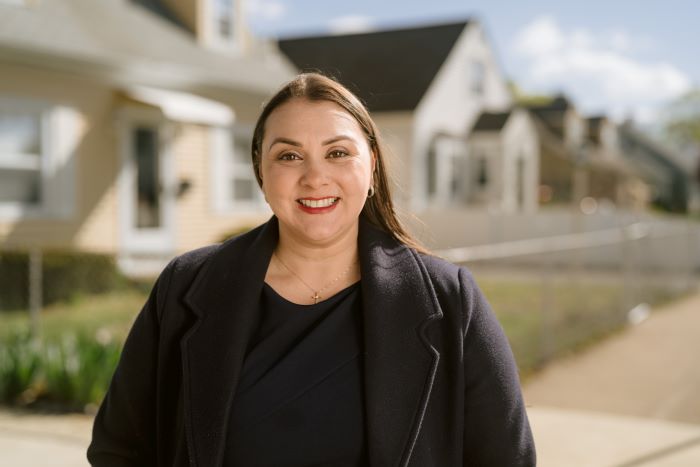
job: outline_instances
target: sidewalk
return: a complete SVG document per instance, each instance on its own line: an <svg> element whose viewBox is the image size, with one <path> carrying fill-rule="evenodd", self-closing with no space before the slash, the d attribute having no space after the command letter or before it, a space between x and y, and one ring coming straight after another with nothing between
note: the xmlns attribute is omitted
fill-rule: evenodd
<svg viewBox="0 0 700 467"><path fill-rule="evenodd" d="M648 320L581 353L555 362L524 385L524 393L537 446L540 467L700 467L700 330L700 292L692 296L655 311ZM84 415L47 416L0 410L0 466L25 467L51 466L56 467L78 467L87 465L85 451L90 439L92 418Z"/></svg>
<svg viewBox="0 0 700 467"><path fill-rule="evenodd" d="M700 351L700 292L654 311L647 320L576 355L556 361L526 383L523 389L537 443L541 467L578 466L604 467L643 466L685 467L700 466Z"/></svg>
<svg viewBox="0 0 700 467"><path fill-rule="evenodd" d="M85 452L91 436L92 417L85 415L44 415L30 414L2 409L0 413L0 466L15 467L39 467L43 466L60 467L79 467L88 465Z"/></svg>

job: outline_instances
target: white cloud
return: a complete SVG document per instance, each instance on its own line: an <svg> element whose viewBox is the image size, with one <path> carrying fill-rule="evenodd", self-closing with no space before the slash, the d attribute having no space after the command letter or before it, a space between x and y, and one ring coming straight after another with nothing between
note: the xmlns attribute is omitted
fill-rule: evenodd
<svg viewBox="0 0 700 467"><path fill-rule="evenodd" d="M330 32L334 34L343 34L367 32L374 30L376 27L374 18L368 16L358 15L347 15L345 16L337 17L330 20L329 24Z"/></svg>
<svg viewBox="0 0 700 467"><path fill-rule="evenodd" d="M251 17L269 21L276 21L282 18L287 11L286 5L276 0L248 0L245 4L247 14Z"/></svg>
<svg viewBox="0 0 700 467"><path fill-rule="evenodd" d="M642 61L633 56L632 51L654 48L648 39L632 37L621 29L606 33L598 33L582 28L564 31L553 17L541 17L532 22L517 34L513 48L519 60L523 62L525 71L521 86L534 91L550 91L556 89L570 93L579 107L585 111L606 111L616 117L633 115L637 118L645 120L654 118L654 107L689 90L691 85L690 77L671 64L659 61L654 62Z"/></svg>

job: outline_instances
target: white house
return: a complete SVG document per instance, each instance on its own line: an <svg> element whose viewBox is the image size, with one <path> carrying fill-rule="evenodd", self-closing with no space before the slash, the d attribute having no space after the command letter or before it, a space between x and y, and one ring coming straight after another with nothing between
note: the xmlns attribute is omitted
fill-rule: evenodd
<svg viewBox="0 0 700 467"><path fill-rule="evenodd" d="M334 76L358 94L369 107L390 150L390 164L398 183L397 198L400 204L414 211L447 207L463 207L489 197L488 203L515 208L518 204L508 188L484 187L483 183L469 174L476 157L488 159L493 171L493 183L517 183L510 174L521 170L529 174L537 172L533 165L517 169L518 157L496 153L502 150L511 150L517 139L507 135L496 136L504 144L485 148L483 136L470 142L470 132L481 113L508 112L512 105L512 98L494 52L480 22L471 19L451 23L381 30L356 34L315 36L284 39L279 42L279 49L301 70L319 70ZM529 208L536 206L537 179L533 176L524 179L523 194ZM525 122L528 116L516 111L509 133L535 132ZM527 153L526 164L533 164L539 155L531 146L521 151ZM478 156L472 154L472 144L480 146ZM478 190L483 190L483 196L474 195ZM529 137L522 141L526 147L529 143ZM502 169L506 178L500 179Z"/></svg>

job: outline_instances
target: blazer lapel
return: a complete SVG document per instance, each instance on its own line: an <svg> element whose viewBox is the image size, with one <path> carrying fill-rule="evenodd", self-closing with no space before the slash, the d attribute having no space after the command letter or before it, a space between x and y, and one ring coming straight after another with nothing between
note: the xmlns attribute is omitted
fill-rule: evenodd
<svg viewBox="0 0 700 467"><path fill-rule="evenodd" d="M442 317L432 285L422 262L416 253L361 219L359 244L362 278L364 333L365 397L369 459L371 465L402 466L407 465L418 435L429 398L439 359L439 352L432 346L425 332L429 322Z"/></svg>
<svg viewBox="0 0 700 467"><path fill-rule="evenodd" d="M224 243L199 273L185 297L185 301L199 318L182 341L183 377L185 422L188 445L191 457L197 466L219 466L223 459L225 435L230 409L248 344L256 325L260 297L265 275L273 249L277 242L277 221L274 217L271 221L238 239Z"/></svg>

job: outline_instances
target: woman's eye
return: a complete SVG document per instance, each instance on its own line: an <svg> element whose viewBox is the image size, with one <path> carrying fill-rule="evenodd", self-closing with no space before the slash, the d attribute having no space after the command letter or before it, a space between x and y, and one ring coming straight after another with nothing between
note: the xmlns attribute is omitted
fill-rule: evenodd
<svg viewBox="0 0 700 467"><path fill-rule="evenodd" d="M340 158L345 157L349 155L349 153L343 150L333 150L327 155L331 158Z"/></svg>
<svg viewBox="0 0 700 467"><path fill-rule="evenodd" d="M288 161L297 160L301 158L298 155L294 153L288 152L289 153L284 153L279 156L278 158L279 160Z"/></svg>

